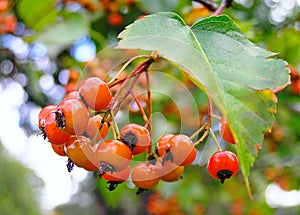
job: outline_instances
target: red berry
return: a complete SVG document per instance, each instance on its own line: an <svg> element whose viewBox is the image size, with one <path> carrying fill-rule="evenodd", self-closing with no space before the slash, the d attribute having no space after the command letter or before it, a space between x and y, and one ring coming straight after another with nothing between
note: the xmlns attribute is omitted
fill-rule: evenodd
<svg viewBox="0 0 300 215"><path fill-rule="evenodd" d="M108 133L108 124L105 122L103 123L99 134L99 129L101 124L102 118L100 115L96 115L90 118L89 119L86 129L86 132L89 138L94 139L95 136L98 135L98 137L96 141L100 141L104 139Z"/></svg>
<svg viewBox="0 0 300 215"><path fill-rule="evenodd" d="M121 171L128 167L130 163L132 158L132 154L130 148L122 142L118 140L105 140L105 141L99 144L96 150L96 158L99 165L100 163L100 176L107 172Z"/></svg>
<svg viewBox="0 0 300 215"><path fill-rule="evenodd" d="M112 172L108 172L102 175L101 178L108 181L114 181L123 182L127 180L129 178L130 174L130 168L128 165L124 170L116 172L117 171L110 173Z"/></svg>
<svg viewBox="0 0 300 215"><path fill-rule="evenodd" d="M7 11L9 7L9 3L8 0L0 0L0 11L2 12L3 11Z"/></svg>
<svg viewBox="0 0 300 215"><path fill-rule="evenodd" d="M168 160L169 161L164 162L164 164L158 164L156 165L160 166L160 170L161 174L160 179L167 182L173 182L179 180L181 176L182 175L184 170L184 166L178 166L172 162Z"/></svg>
<svg viewBox="0 0 300 215"><path fill-rule="evenodd" d="M95 77L91 77L83 81L82 85L80 86L79 91L80 94L89 106L92 109L98 111L105 109L109 104L112 98L112 96L109 88L106 82L103 81L99 78Z"/></svg>
<svg viewBox="0 0 300 215"><path fill-rule="evenodd" d="M44 107L43 107L39 113L38 118L38 125L41 130L44 128L45 124L45 119L47 115L51 112L55 112L55 111L57 107L56 105L48 105Z"/></svg>
<svg viewBox="0 0 300 215"><path fill-rule="evenodd" d="M63 144L69 139L70 135L62 132L61 129L56 126L56 122L55 117L56 116L55 112L52 112L48 114L45 119L45 124L44 128L45 136L46 137L48 138L49 142L55 145L59 145Z"/></svg>
<svg viewBox="0 0 300 215"><path fill-rule="evenodd" d="M61 128L63 132L70 134L80 134L84 132L88 122L89 118L89 112L88 110L82 101L77 99L66 99L61 102L57 107L56 112L56 119L57 127Z"/></svg>
<svg viewBox="0 0 300 215"><path fill-rule="evenodd" d="M239 165L237 156L232 152L228 151L218 151L213 154L209 160L207 165L208 171L212 177L213 177L220 180L222 184L227 179L228 179L233 176L238 172Z"/></svg>
<svg viewBox="0 0 300 215"><path fill-rule="evenodd" d="M80 95L78 91L73 91L68 93L67 93L64 98L63 100L74 99L81 100L81 99Z"/></svg>
<svg viewBox="0 0 300 215"><path fill-rule="evenodd" d="M106 180L109 185L108 189L111 191L115 189L117 186L119 184L125 181L129 178L130 174L130 168L128 165L128 167L121 171L117 172L108 172L101 176L102 179Z"/></svg>
<svg viewBox="0 0 300 215"><path fill-rule="evenodd" d="M170 145L169 140L176 135L171 134L166 134L161 137L160 138L157 143L157 148L158 154L162 157L166 155L169 151L173 146Z"/></svg>
<svg viewBox="0 0 300 215"><path fill-rule="evenodd" d="M51 146L53 150L57 155L62 156L66 156L64 149L65 145L66 144L63 144L59 145L51 144Z"/></svg>
<svg viewBox="0 0 300 215"><path fill-rule="evenodd" d="M115 12L114 12L108 15L108 23L113 26L118 26L122 24L123 22L123 18L119 13Z"/></svg>
<svg viewBox="0 0 300 215"><path fill-rule="evenodd" d="M229 127L225 117L221 117L220 122L220 134L223 139L229 143L234 144L235 144L235 141L231 131Z"/></svg>
<svg viewBox="0 0 300 215"><path fill-rule="evenodd" d="M166 137L162 139L164 140L158 140L158 152L160 156L164 157L163 159L164 161L169 160L170 160L174 163L179 166L184 166L192 163L196 157L196 150L193 143L188 136L180 134L179 135L175 135L172 137L166 142L164 142Z"/></svg>
<svg viewBox="0 0 300 215"><path fill-rule="evenodd" d="M72 135L68 140L65 145L66 150L66 154L73 163L79 167L86 167L91 165L92 164L97 164L95 158L95 153L91 144L91 140L88 138L80 135L78 136Z"/></svg>
<svg viewBox="0 0 300 215"><path fill-rule="evenodd" d="M132 169L131 178L132 178L132 182L138 187L144 189L149 189L154 187L158 184L160 176L160 171L158 166L148 163L142 162L144 163L139 163L135 165Z"/></svg>
<svg viewBox="0 0 300 215"><path fill-rule="evenodd" d="M132 154L135 155L140 154L146 151L147 149L151 144L151 140L149 131L143 126L136 124L132 123L124 126L120 131L120 135L122 142L123 142L132 150Z"/></svg>

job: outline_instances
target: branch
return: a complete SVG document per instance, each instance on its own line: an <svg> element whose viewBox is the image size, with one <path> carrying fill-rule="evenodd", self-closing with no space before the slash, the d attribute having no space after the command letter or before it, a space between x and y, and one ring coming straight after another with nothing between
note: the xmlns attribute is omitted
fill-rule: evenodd
<svg viewBox="0 0 300 215"><path fill-rule="evenodd" d="M208 10L213 12L217 10L218 9L217 5L213 3L206 0L194 0L192 1L197 2L199 3L208 9Z"/></svg>
<svg viewBox="0 0 300 215"><path fill-rule="evenodd" d="M212 16L216 16L222 14L225 9L231 7L233 2L233 0L222 0L220 7L218 7L218 8L212 15Z"/></svg>
<svg viewBox="0 0 300 215"><path fill-rule="evenodd" d="M215 13L211 14L214 16L222 14L225 9L231 7L233 2L233 0L222 0L221 5L219 7L215 4L214 3L207 0L193 0L191 1L197 2L201 4L209 10Z"/></svg>

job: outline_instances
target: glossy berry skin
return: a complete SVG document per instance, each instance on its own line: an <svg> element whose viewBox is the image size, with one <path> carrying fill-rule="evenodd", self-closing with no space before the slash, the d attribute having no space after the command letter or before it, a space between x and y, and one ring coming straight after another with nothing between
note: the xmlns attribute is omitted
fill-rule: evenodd
<svg viewBox="0 0 300 215"><path fill-rule="evenodd" d="M229 127L225 117L221 117L220 122L220 134L223 139L227 142L231 144L235 144L235 141L232 133Z"/></svg>
<svg viewBox="0 0 300 215"><path fill-rule="evenodd" d="M173 182L179 180L182 175L184 171L184 166L178 166L169 160L167 160L163 165L161 164L155 164L158 165L160 168L160 172L161 174L160 179L163 181L169 182Z"/></svg>
<svg viewBox="0 0 300 215"><path fill-rule="evenodd" d="M50 112L45 118L45 124L44 129L45 135L49 141L51 143L55 145L59 145L63 144L69 139L70 135L62 132L56 125L56 123L55 116L56 116L55 112Z"/></svg>
<svg viewBox="0 0 300 215"><path fill-rule="evenodd" d="M213 154L209 160L207 165L208 171L212 177L213 177L221 181L223 184L225 180L230 178L235 175L238 172L239 166L238 158L237 157L233 152L224 150L225 151L218 151Z"/></svg>
<svg viewBox="0 0 300 215"><path fill-rule="evenodd" d="M74 99L81 100L81 99L80 95L78 91L73 91L68 93L67 93L64 98L63 100Z"/></svg>
<svg viewBox="0 0 300 215"><path fill-rule="evenodd" d="M89 138L91 138L93 141L96 135L98 135L96 142L103 140L103 138L105 138L108 133L108 125L105 121L103 124L101 128L100 132L99 134L99 130L101 123L102 118L100 115L97 115L90 117L86 128L86 132Z"/></svg>
<svg viewBox="0 0 300 215"><path fill-rule="evenodd" d="M106 82L102 81L100 78L96 77L92 77L85 79L79 89L80 94L91 109L98 111L103 110L108 106L112 98L111 92Z"/></svg>
<svg viewBox="0 0 300 215"><path fill-rule="evenodd" d="M131 175L132 181L137 187L144 189L150 189L154 187L158 184L160 176L160 171L158 166L148 163L142 162L144 163L139 163L135 165L132 169Z"/></svg>
<svg viewBox="0 0 300 215"><path fill-rule="evenodd" d="M117 171L110 173L112 172L108 172L101 176L101 178L108 181L112 181L123 182L127 180L129 178L130 174L130 168L128 165L124 170L116 172Z"/></svg>
<svg viewBox="0 0 300 215"><path fill-rule="evenodd" d="M77 99L70 99L72 98L64 100L57 106L56 113L56 119L57 127L60 127L62 131L68 134L80 134L84 132L88 122L89 118L89 112L88 110L82 101Z"/></svg>
<svg viewBox="0 0 300 215"><path fill-rule="evenodd" d="M120 135L122 143L123 142L132 150L132 154L135 155L140 154L146 151L147 149L151 144L151 140L149 131L143 126L136 124L133 123L125 125L120 131Z"/></svg>
<svg viewBox="0 0 300 215"><path fill-rule="evenodd" d="M107 172L121 171L128 167L131 161L132 157L132 153L128 146L126 145L122 142L118 140L106 140L101 143L98 146L96 150L96 157L97 161L100 165L100 176Z"/></svg>
<svg viewBox="0 0 300 215"><path fill-rule="evenodd" d="M53 150L57 155L62 156L66 156L65 152L64 151L65 144L58 145L52 144L51 145L51 146Z"/></svg>
<svg viewBox="0 0 300 215"><path fill-rule="evenodd" d="M117 172L107 172L102 175L101 178L107 181L108 186L109 184L108 189L109 191L113 191L118 185L119 184L125 181L129 178L130 174L130 168L128 165L128 167L121 171Z"/></svg>
<svg viewBox="0 0 300 215"><path fill-rule="evenodd" d="M195 160L196 156L196 150L193 143L188 136L180 134L176 135L175 135L169 139L166 143L160 140L158 140L158 151L159 155L163 157L164 161L169 160L170 160L175 164L179 166L185 166L190 164Z"/></svg>
<svg viewBox="0 0 300 215"><path fill-rule="evenodd" d="M41 130L44 128L45 124L45 119L47 115L51 112L55 112L55 111L57 107L56 105L48 105L44 107L43 107L39 113L38 118L38 125Z"/></svg>
<svg viewBox="0 0 300 215"><path fill-rule="evenodd" d="M169 151L173 145L171 146L169 142L170 139L176 135L170 134L166 134L162 136L161 136L157 143L157 148L158 154L162 157L166 155Z"/></svg>
<svg viewBox="0 0 300 215"><path fill-rule="evenodd" d="M91 141L90 139L83 136L79 135L78 136L72 135L68 140L65 145L65 150L66 154L75 165L79 167L85 167L91 165L91 163L96 163L95 157L95 153L92 148Z"/></svg>

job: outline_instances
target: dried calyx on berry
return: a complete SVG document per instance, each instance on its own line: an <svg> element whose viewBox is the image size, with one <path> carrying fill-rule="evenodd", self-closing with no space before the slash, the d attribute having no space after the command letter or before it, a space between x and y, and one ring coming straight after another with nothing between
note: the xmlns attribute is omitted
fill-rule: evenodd
<svg viewBox="0 0 300 215"><path fill-rule="evenodd" d="M233 153L234 152L223 150L225 151L218 151L213 154L210 158L207 165L208 171L212 177L216 178L216 179L220 180L221 183L224 183L225 180L230 178L235 175L238 171L239 165L237 156Z"/></svg>

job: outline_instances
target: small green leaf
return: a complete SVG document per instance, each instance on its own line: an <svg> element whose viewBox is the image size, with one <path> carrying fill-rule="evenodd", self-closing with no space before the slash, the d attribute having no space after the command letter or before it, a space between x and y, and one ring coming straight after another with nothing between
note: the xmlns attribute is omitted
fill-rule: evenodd
<svg viewBox="0 0 300 215"><path fill-rule="evenodd" d="M18 15L27 26L37 31L43 29L46 25L50 24L56 20L58 13L56 9L56 5L57 1L55 0L45 0L41 1L31 0L19 0L21 1L16 1L16 4Z"/></svg>
<svg viewBox="0 0 300 215"><path fill-rule="evenodd" d="M51 25L46 29L40 32L36 37L36 41L40 42L46 46L50 56L54 56L56 55L65 48L81 37L88 34L89 27L87 21L85 17L79 14L70 14L63 20L59 22L55 23Z"/></svg>
<svg viewBox="0 0 300 215"><path fill-rule="evenodd" d="M244 176L247 187L249 189L249 183L248 178L250 171L250 167L254 164L256 153L256 144L263 142L263 133L267 131L271 127L276 109L276 97L272 90L289 83L288 69L286 68L286 64L283 60L272 58L275 54L258 47L249 41L242 33L236 24L226 15L211 17L201 20L191 27L187 26L179 16L173 13L161 13L149 16L130 25L119 35L120 39L117 48L128 49L139 49L155 51L161 56L182 66L186 71L190 79L194 81L199 87L203 87L209 97L227 119L237 142L237 153L240 163L241 170Z"/></svg>

